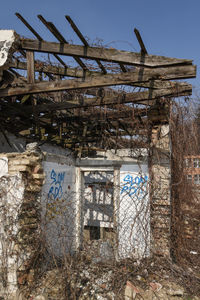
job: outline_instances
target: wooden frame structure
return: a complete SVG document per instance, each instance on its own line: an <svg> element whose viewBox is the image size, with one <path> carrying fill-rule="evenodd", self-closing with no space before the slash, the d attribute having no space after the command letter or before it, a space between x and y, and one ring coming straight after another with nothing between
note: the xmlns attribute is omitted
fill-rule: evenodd
<svg viewBox="0 0 200 300"><path fill-rule="evenodd" d="M67 15L65 18L81 41L82 45L70 44L52 22L48 22L43 16L38 15L39 19L58 41L56 42L46 42L41 36L20 14L15 14L31 32L36 39L27 39L17 36L16 44L12 57L3 73L0 85L0 98L1 104L0 119L1 131L11 131L18 135L25 136L29 141L37 139L55 143L79 152L79 156L88 154L92 151L115 148L148 147L148 131L153 122L167 122L170 101L171 97L188 96L192 91L192 86L187 83L173 80L192 78L196 76L196 69L191 60L171 58L148 54L138 29L134 30L141 49L139 53L90 46L88 42L71 18ZM45 53L52 56L56 63L35 58L38 53ZM67 56L75 62L69 67L65 60Z"/></svg>

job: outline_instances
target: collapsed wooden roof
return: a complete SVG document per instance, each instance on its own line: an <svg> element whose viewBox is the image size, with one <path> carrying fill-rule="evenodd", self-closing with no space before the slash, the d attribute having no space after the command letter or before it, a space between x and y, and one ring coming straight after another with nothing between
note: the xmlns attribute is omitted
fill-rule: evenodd
<svg viewBox="0 0 200 300"><path fill-rule="evenodd" d="M3 63L0 59L0 101L1 106L0 115L0 125L3 132L7 130L19 135L25 136L29 140L38 139L59 144L79 152L79 154L94 150L101 149L141 147L147 147L149 126L154 122L166 122L170 100L173 97L186 96L192 94L192 86L187 83L173 80L192 78L196 76L196 69L191 60L163 57L163 56L149 55L138 30L134 29L141 49L139 53L118 50L111 48L91 46L69 16L64 16L80 40L82 45L70 44L53 23L45 20L43 16L38 15L39 19L52 34L58 42L47 42L41 36L20 14L15 14L31 32L36 39L26 39L12 32L10 41L6 41L4 32L2 39L0 33L0 48ZM42 60L38 53L47 53L47 58ZM73 61L69 66L66 61L66 57L70 57Z"/></svg>

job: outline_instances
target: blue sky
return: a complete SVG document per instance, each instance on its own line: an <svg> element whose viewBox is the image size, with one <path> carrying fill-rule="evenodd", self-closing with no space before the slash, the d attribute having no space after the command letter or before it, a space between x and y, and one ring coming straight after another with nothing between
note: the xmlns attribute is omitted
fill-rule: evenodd
<svg viewBox="0 0 200 300"><path fill-rule="evenodd" d="M41 0L1 0L0 23L0 29L15 29L17 33L28 37L32 37L31 33L24 26L15 16L15 12L21 13L46 40L53 40L51 34L47 32L44 26L37 18L37 14L42 14L48 21L52 21L68 40L73 39L75 43L78 41L69 25L67 23L64 17L68 13L79 27L84 35L89 37L93 41L97 38L102 39L104 44L124 50L139 51L140 49L133 32L135 27L140 31L146 46L147 50L150 54L154 54L180 58L193 59L195 64L200 67L200 0L134 0ZM197 79L190 80L198 90L200 87L200 77L198 71Z"/></svg>

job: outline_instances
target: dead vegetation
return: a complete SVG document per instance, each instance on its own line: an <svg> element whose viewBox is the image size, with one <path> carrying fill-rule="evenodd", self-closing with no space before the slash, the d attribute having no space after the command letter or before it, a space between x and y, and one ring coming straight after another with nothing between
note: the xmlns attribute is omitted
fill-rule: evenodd
<svg viewBox="0 0 200 300"><path fill-rule="evenodd" d="M200 296L200 277L189 268L181 267L162 257L153 257L139 261L129 259L113 263L104 262L98 263L94 263L83 256L71 258L61 266L45 272L37 280L30 284L29 288L26 287L26 294L28 299L37 295L46 295L48 300L65 299L73 300L78 299L124 299L124 292L127 282L131 282L137 296L135 299L151 299L156 296L160 299L165 299L161 297L168 299L195 299L194 296Z"/></svg>
<svg viewBox="0 0 200 300"><path fill-rule="evenodd" d="M199 210L200 206L199 195L199 185L194 183L194 177L192 182L188 180L187 175L192 173L195 170L193 165L191 165L191 171L187 171L186 159L195 157L199 158L199 129L196 117L197 106L191 101L183 106L177 105L174 106L174 112L172 116L171 128L172 138L172 168L173 172L172 177L172 197L173 205L172 218L173 222L172 233L172 254L177 262L181 263L195 269L199 272L200 264L199 260L200 246L200 228L199 223L200 217Z"/></svg>

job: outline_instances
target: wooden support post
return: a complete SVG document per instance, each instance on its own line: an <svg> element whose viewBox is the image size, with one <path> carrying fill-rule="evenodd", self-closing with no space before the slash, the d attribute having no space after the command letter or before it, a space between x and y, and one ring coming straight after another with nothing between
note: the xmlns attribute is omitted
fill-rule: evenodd
<svg viewBox="0 0 200 300"><path fill-rule="evenodd" d="M27 82L30 83L35 83L35 77L34 62L34 52L32 51L28 51L26 52L27 64Z"/></svg>
<svg viewBox="0 0 200 300"><path fill-rule="evenodd" d="M34 51L26 51L27 65L27 83L34 84L35 82L35 77L34 60ZM37 114L36 110L35 112L35 107L37 104L37 100L32 97L34 96L31 96L31 100L32 104L33 113L35 120L35 133L37 136L40 131L39 122L39 120Z"/></svg>

